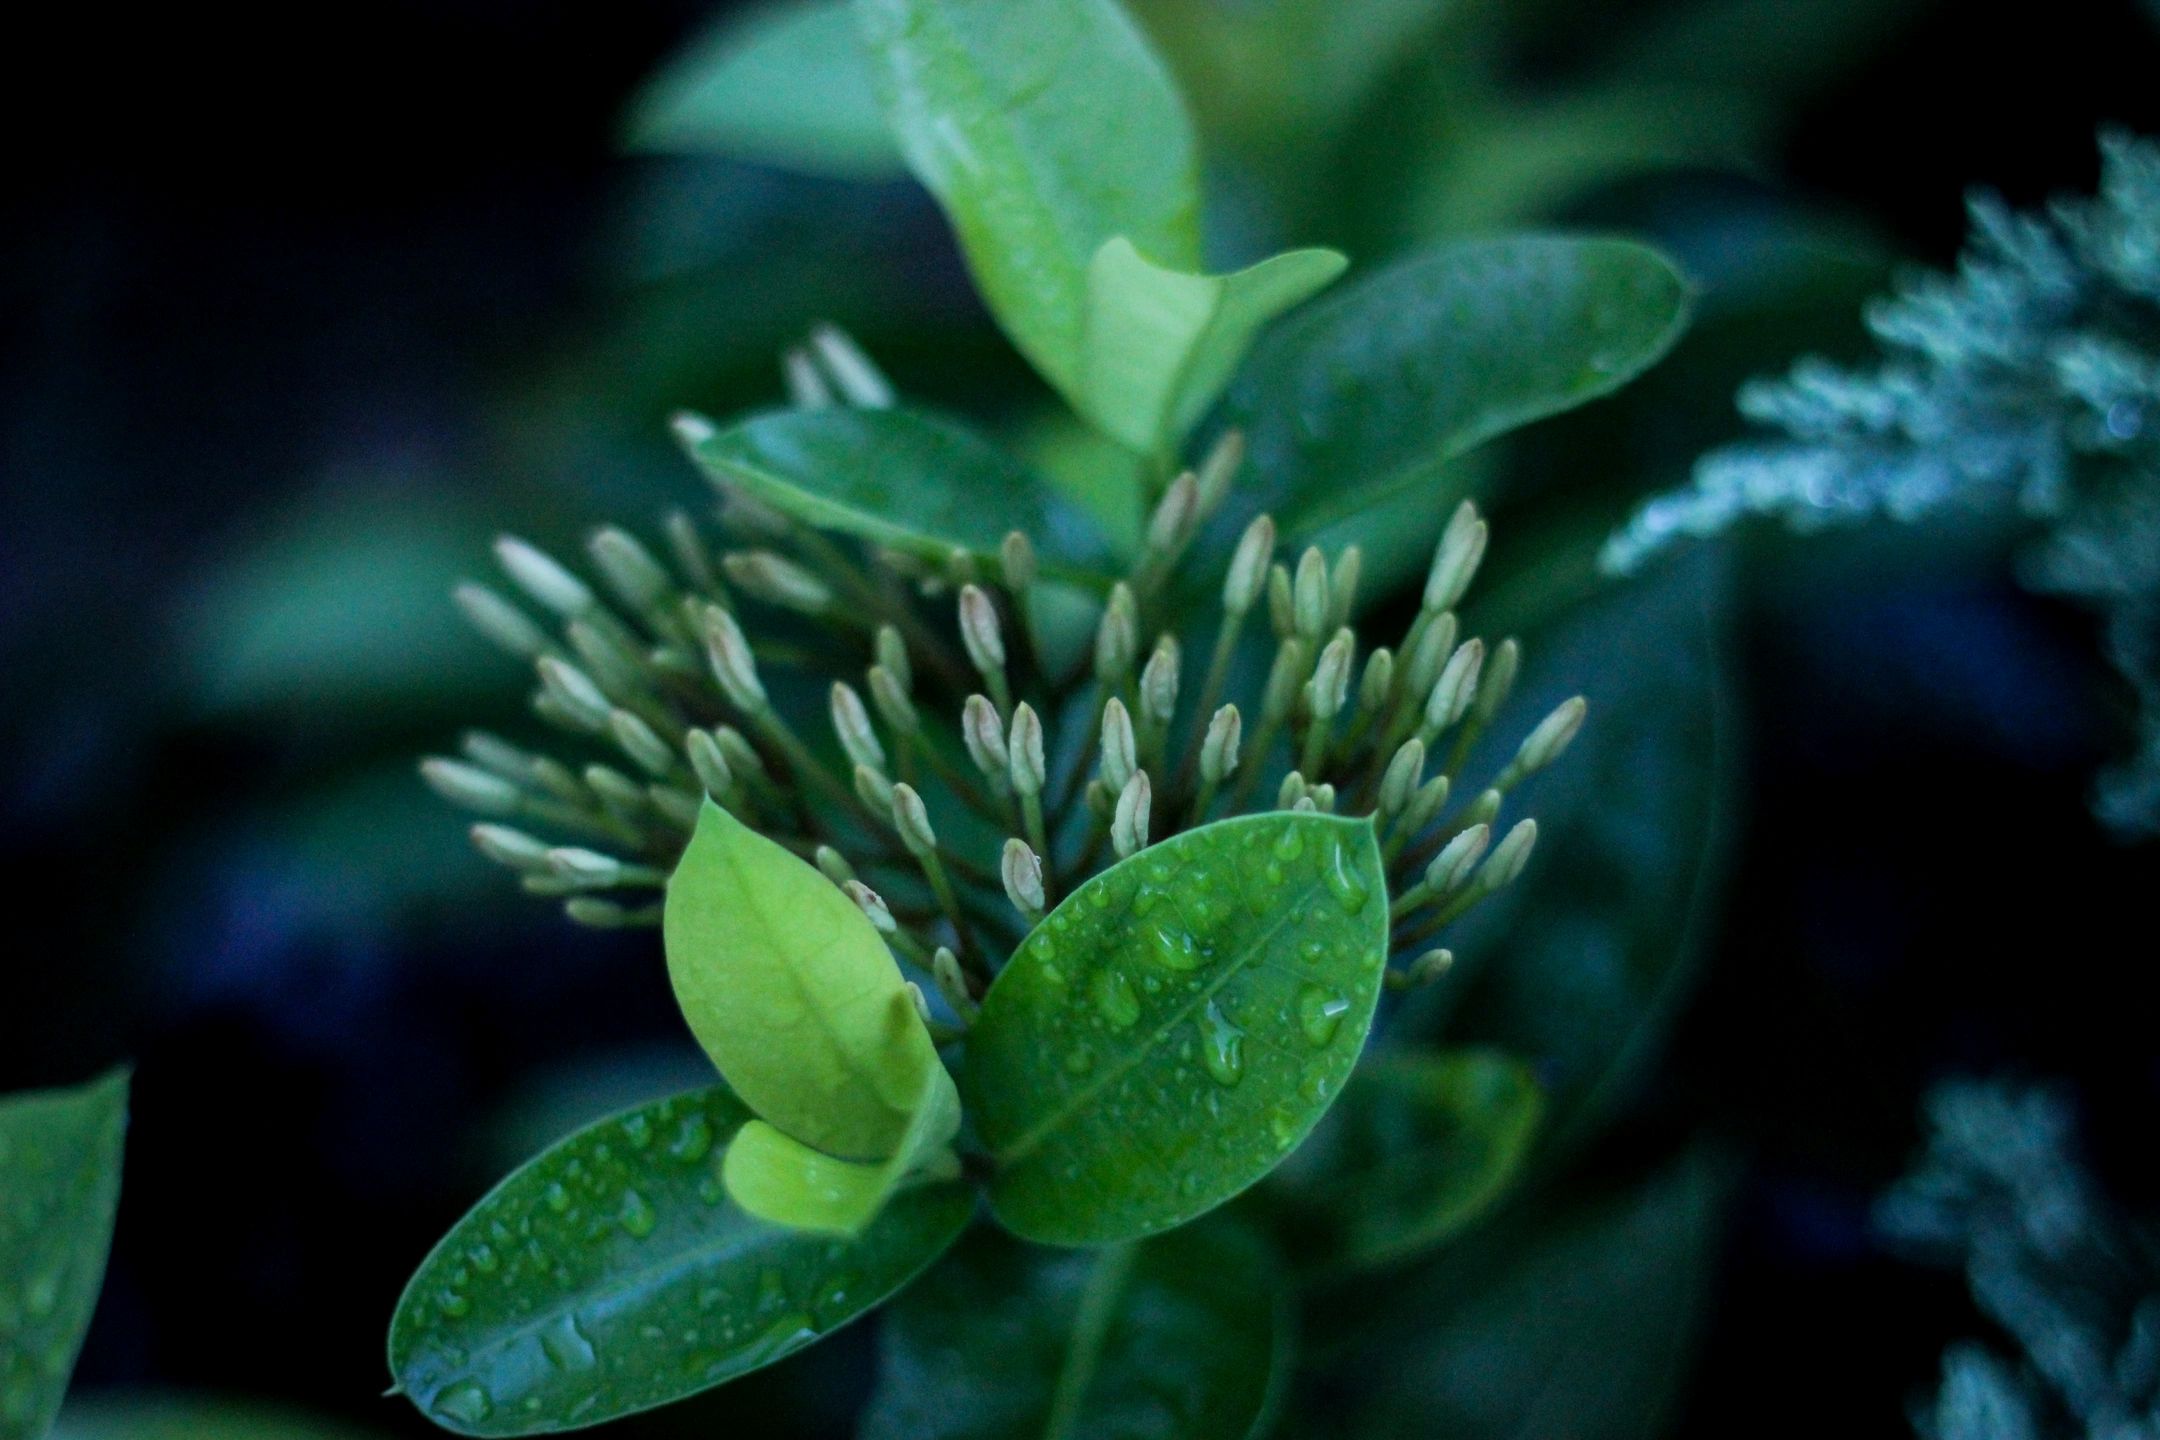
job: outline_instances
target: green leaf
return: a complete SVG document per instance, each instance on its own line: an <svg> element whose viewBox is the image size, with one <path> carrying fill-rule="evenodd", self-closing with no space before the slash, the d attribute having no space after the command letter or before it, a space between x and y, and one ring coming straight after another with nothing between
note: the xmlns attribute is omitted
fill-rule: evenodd
<svg viewBox="0 0 2160 1440"><path fill-rule="evenodd" d="M119 1197L129 1082L126 1071L115 1071L79 1088L23 1093L0 1100L0 1279L0 1435L36 1438L52 1425L101 1290Z"/></svg>
<svg viewBox="0 0 2160 1440"><path fill-rule="evenodd" d="M759 1119L747 1123L730 1146L723 1167L723 1179L733 1200L749 1213L773 1222L848 1236L859 1234L880 1212L890 1197L908 1180L948 1181L959 1177L959 1162L948 1147L960 1128L961 1114L956 1088L942 1066L930 1071L911 1126L894 1156L880 1163L839 1160L809 1147Z"/></svg>
<svg viewBox="0 0 2160 1440"><path fill-rule="evenodd" d="M1542 1095L1529 1068L1498 1051L1463 1050L1443 1052L1380 1052L1365 1059L1339 1103L1307 1144L1277 1174L1289 1219L1302 1239L1296 1251L1324 1271L1384 1266L1450 1238L1483 1215L1510 1186L1528 1153L1542 1113Z"/></svg>
<svg viewBox="0 0 2160 1440"><path fill-rule="evenodd" d="M1158 266L1142 256L1125 236L1105 241L1089 265L1079 409L1105 432L1142 454L1167 453L1219 395L1263 325L1331 284L1347 265L1347 257L1328 249L1290 251L1227 275L1198 274Z"/></svg>
<svg viewBox="0 0 2160 1440"><path fill-rule="evenodd" d="M890 953L861 910L816 869L707 800L695 832L667 888L663 932L670 978L689 1026L728 1082L756 1116L800 1142L835 1158L882 1162L905 1145L943 1066Z"/></svg>
<svg viewBox="0 0 2160 1440"><path fill-rule="evenodd" d="M753 496L807 525L841 531L943 564L957 547L991 563L1007 533L1021 530L1043 551L1045 572L1067 577L1101 556L1102 538L1013 458L963 425L924 412L839 408L773 411L722 430L693 415L676 422L693 459L715 479L740 485Z"/></svg>
<svg viewBox="0 0 2160 1440"><path fill-rule="evenodd" d="M1614 391L1664 354L1684 327L1689 287L1669 261L1650 248L1623 240L1523 236L1450 245L1395 265L1308 307L1266 335L1232 388L1222 410L1224 423L1244 427L1250 447L1248 494L1274 513L1289 539L1301 539L1330 522L1429 481L1444 463L1509 430Z"/></svg>
<svg viewBox="0 0 2160 1440"><path fill-rule="evenodd" d="M1082 395L1089 267L1105 241L1123 235L1152 262L1175 269L1198 269L1200 201L1197 152L1189 121L1168 73L1133 23L1112 0L854 0L882 101L910 168L940 202L956 231L979 288L1002 328L1042 374L1071 400Z"/></svg>
<svg viewBox="0 0 2160 1440"><path fill-rule="evenodd" d="M100 1394L87 1400L70 1398L49 1440L384 1440L381 1432L354 1427L310 1413L259 1401L181 1393L132 1391L120 1394Z"/></svg>
<svg viewBox="0 0 2160 1440"><path fill-rule="evenodd" d="M765 1366L816 1341L891 1296L954 1242L972 1214L972 1196L961 1186L917 1188L900 1195L851 1243L759 1221L728 1200L718 1159L751 1114L724 1087L715 1087L643 1106L575 1133L516 1171L458 1223L421 1266L400 1300L390 1335L390 1365L400 1387L435 1423L467 1435L520 1435L580 1428L675 1400Z"/></svg>
<svg viewBox="0 0 2160 1440"><path fill-rule="evenodd" d="M1026 1239L1069 1245L1110 1243L1168 1229L1211 1209L1261 1178L1301 1141L1341 1090L1363 1046L1384 972L1388 929L1384 870L1369 820L1284 812L1226 820L1177 835L1090 879L1040 923L992 985L971 1035L965 1076L971 1116L997 1167L989 1198L997 1218Z"/></svg>
<svg viewBox="0 0 2160 1440"><path fill-rule="evenodd" d="M624 122L625 144L629 150L658 153L718 153L807 173L858 179L881 179L905 174L905 167L879 107L855 20L846 0L770 5L745 18L731 13L694 40L639 91Z"/></svg>
<svg viewBox="0 0 2160 1440"><path fill-rule="evenodd" d="M884 1325L880 1379L857 1440L1130 1440L1173 1435L1182 1440L1239 1440L1259 1432L1287 1363L1290 1299L1268 1253L1243 1228L1211 1222L1142 1242L1082 1252L1044 1251L982 1230L896 1305Z"/></svg>

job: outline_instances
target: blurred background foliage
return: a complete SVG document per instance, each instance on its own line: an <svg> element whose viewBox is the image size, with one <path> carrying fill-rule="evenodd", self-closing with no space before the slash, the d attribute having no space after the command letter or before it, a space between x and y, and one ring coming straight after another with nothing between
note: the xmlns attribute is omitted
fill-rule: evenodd
<svg viewBox="0 0 2160 1440"><path fill-rule="evenodd" d="M0 973L0 1090L75 1080L132 1056L137 1114L112 1271L64 1435L421 1433L406 1407L379 1402L381 1325L414 1259L499 1172L575 1122L700 1078L650 936L580 933L489 874L411 766L479 712L520 733L521 676L463 631L446 595L506 527L567 553L591 526L703 501L663 422L680 405L720 414L779 397L775 353L820 318L846 325L910 393L981 418L1078 473L1097 460L980 311L940 217L879 144L847 60L809 19L660 0L606 7L450 3L309 9L55 14L40 50L54 107L33 110L6 208L0 517L0 833L17 938ZM1534 1033L1557 1110L1534 1188L1478 1239L1404 1274L1385 1309L1319 1298L1307 1343L1340 1362L1285 1433L1529 1435L1722 1435L1757 1427L1768 1396L1786 1427L1897 1434L1948 1342L1982 1327L1956 1278L1901 1264L1869 1229L1869 1206L1916 1146L1918 1096L1939 1075L2006 1068L2063 1076L2101 1185L2149 1213L2160 1052L2129 991L2153 881L2153 851L2110 843L2083 809L2087 776L2118 743L2124 701L2082 613L2014 586L2005 527L1978 521L1798 542L1765 534L1606 594L1594 553L1632 505L1738 434L1735 387L1806 352L1861 355L1860 305L1902 261L1947 262L1975 183L2022 205L2093 184L2099 123L2160 131L2160 29L2134 0L2071 0L2040 13L1906 0L1145 0L1134 7L1190 94L1211 160L1211 261L1330 243L1365 267L1445 236L1545 224L1636 232L1668 248L1702 287L1696 326L1670 359L1619 396L1475 456L1452 478L1497 514L1481 626L1525 633L1539 683L1588 690L1597 721L1532 807L1569 814L1526 890L1461 946L1471 970L1409 1021L1461 1040ZM620 1434L841 1435L870 1378L869 1335L858 1332ZM1578 1094L1570 1067L1590 1052L1624 1061L1624 1083ZM269 1410L161 1403L145 1393L259 1396ZM1418 536L1447 513L1427 496L1382 524Z"/></svg>

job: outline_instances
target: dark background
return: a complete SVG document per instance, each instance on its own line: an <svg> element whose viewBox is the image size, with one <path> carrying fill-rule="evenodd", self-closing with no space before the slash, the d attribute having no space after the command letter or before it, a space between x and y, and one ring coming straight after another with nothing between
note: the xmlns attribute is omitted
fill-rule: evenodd
<svg viewBox="0 0 2160 1440"><path fill-rule="evenodd" d="M68 8L17 34L0 284L0 859L10 936L0 968L0 1089L72 1082L122 1058L138 1066L126 1188L109 1284L76 1383L250 1393L409 1435L429 1429L383 1389L382 1332L402 1281L435 1238L505 1167L577 1118L696 1076L650 937L579 932L481 868L409 765L468 723L516 715L520 677L461 631L445 594L501 526L565 544L590 525L697 499L660 422L678 404L720 411L774 395L773 349L816 316L861 323L889 368L935 395L987 412L1028 391L978 313L935 210L910 188L794 180L744 165L619 156L616 117L638 81L709 12L694 4L440 4ZM1949 1339L1982 1331L1957 1278L1894 1261L1870 1240L1866 1208L1909 1157L1926 1082L1964 1071L2067 1077L2104 1176L2148 1207L2160 1060L2147 1003L2156 853L2100 835L2083 802L2124 714L2085 615L2023 594L1995 564L1864 537L1746 548L1742 638L1749 786L1721 937L1673 1046L1611 1152L1705 1126L1746 1160L1703 1355L1682 1410L1691 1436L1782 1430L1894 1435ZM1986 182L2022 204L2092 184L2098 122L2160 130L2160 32L2128 5L2073 1L2043 8L1936 6L1795 110L1765 173L1641 183L1579 207L1653 228L1690 207L1793 205L1855 226L1886 256L1945 263L1963 234L1962 192ZM760 1415L761 1434L826 1433L866 1377L858 1334L708 1410L685 1406L639 1433L698 1433L720 1415ZM1581 31L1523 47L1523 84L1559 84L1618 8L1582 6ZM1848 305L1763 345L1766 360L1858 334ZM1729 431L1729 380L1683 398L1707 435Z"/></svg>

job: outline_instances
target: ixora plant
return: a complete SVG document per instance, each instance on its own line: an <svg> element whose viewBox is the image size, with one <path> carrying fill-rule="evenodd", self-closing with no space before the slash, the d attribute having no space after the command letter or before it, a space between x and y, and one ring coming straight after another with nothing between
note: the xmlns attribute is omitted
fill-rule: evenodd
<svg viewBox="0 0 2160 1440"><path fill-rule="evenodd" d="M585 924L660 926L675 996L723 1082L588 1126L513 1173L442 1240L398 1304L389 1349L397 1386L441 1426L470 1434L527 1434L590 1425L679 1398L777 1361L886 1301L936 1263L886 1329L885 1373L865 1434L1246 1436L1262 1426L1289 1373L1288 1290L1274 1242L1293 1233L1334 1267L1377 1266L1429 1247L1504 1190L1537 1123L1538 1085L1508 1056L1403 1051L1361 1063L1386 993L1442 977L1447 927L1524 870L1538 830L1507 811L1516 784L1557 759L1586 718L1580 696L1511 729L1502 723L1520 647L1467 636L1456 612L1486 549L1486 523L1441 489L1444 464L1489 437L1611 390L1660 356L1684 321L1685 284L1655 252L1620 240L1512 237L1421 255L1308 305L1346 266L1333 251L1297 250L1224 275L1201 268L1197 155L1179 97L1128 19L1107 0L862 0L855 12L894 137L951 219L986 301L1017 347L1102 442L1054 483L963 423L908 406L856 346L828 329L787 360L793 406L724 426L686 415L676 432L720 494L720 530L673 516L662 556L619 528L592 537L597 586L515 539L497 553L525 604L475 584L458 597L479 629L537 669L536 712L588 750L574 761L477 734L423 771L441 793L485 815L474 842ZM1400 581L1407 541L1431 551L1421 590L1383 630L1361 603ZM1371 508L1422 491L1434 497L1422 535L1371 526ZM1348 1189L1316 1164L1400 1148ZM1449 1137L1445 1165L1415 1163L1435 1132Z"/></svg>

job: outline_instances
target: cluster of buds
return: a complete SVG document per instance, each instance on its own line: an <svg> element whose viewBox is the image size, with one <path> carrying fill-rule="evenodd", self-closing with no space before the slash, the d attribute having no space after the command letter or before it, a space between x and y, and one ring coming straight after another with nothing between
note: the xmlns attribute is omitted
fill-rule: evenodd
<svg viewBox="0 0 2160 1440"><path fill-rule="evenodd" d="M482 815L473 843L582 923L605 927L657 923L661 892L707 797L818 866L939 991L962 1025L1003 958L1050 908L1095 871L1193 825L1260 807L1373 815L1390 870L1393 984L1419 984L1447 969L1442 928L1521 873L1537 837L1534 820L1502 821L1509 791L1560 755L1584 721L1579 696L1539 720L1487 786L1469 794L1455 779L1510 695L1520 648L1461 635L1457 608L1486 551L1487 525L1465 501L1440 537L1417 611L1397 645L1365 649L1354 626L1361 562L1356 546L1278 560L1275 523L1262 514L1242 530L1213 601L1192 603L1180 562L1232 491L1243 448L1233 433L1160 494L1138 558L1101 598L1092 638L1061 665L1043 642L1042 581L1029 536L1007 535L994 564L959 551L942 564L826 536L723 484L718 518L728 549L684 513L668 517L661 553L616 527L590 538L592 584L524 541L504 537L495 552L515 594L475 583L459 587L456 600L480 633L535 668L534 712L584 744L581 764L475 731L457 756L427 759L422 774L442 795ZM827 333L790 360L798 404L881 404L890 389L846 342ZM1233 678L1265 658L1264 681L1235 699ZM1183 648L1213 630L1196 683Z"/></svg>

